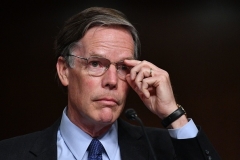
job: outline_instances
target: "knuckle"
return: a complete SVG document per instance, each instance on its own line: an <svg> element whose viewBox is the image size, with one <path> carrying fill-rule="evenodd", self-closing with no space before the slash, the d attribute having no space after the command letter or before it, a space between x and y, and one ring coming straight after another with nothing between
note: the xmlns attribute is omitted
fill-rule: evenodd
<svg viewBox="0 0 240 160"><path fill-rule="evenodd" d="M164 71L164 73L165 77L169 78L169 73L166 71Z"/></svg>
<svg viewBox="0 0 240 160"><path fill-rule="evenodd" d="M143 84L147 83L147 81L148 80L144 79L142 81Z"/></svg>
<svg viewBox="0 0 240 160"><path fill-rule="evenodd" d="M163 75L163 74L159 76L160 81L164 81L164 82L168 80L168 76L167 75Z"/></svg>
<svg viewBox="0 0 240 160"><path fill-rule="evenodd" d="M144 65L148 63L148 61L144 60L140 63L142 63Z"/></svg>

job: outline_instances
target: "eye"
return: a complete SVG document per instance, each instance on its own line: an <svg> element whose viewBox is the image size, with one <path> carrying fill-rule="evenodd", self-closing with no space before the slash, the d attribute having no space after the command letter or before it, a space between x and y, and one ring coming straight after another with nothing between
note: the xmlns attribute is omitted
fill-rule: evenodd
<svg viewBox="0 0 240 160"><path fill-rule="evenodd" d="M126 65L122 63L120 64L118 64L118 70L120 70L126 72L130 72L130 68Z"/></svg>
<svg viewBox="0 0 240 160"><path fill-rule="evenodd" d="M104 58L96 57L91 57L88 61L88 67L94 69L106 68L106 67L109 62L109 61Z"/></svg>
<svg viewBox="0 0 240 160"><path fill-rule="evenodd" d="M127 66L123 64L122 64L119 66L121 70L128 70L129 69L128 66Z"/></svg>
<svg viewBox="0 0 240 160"><path fill-rule="evenodd" d="M101 62L99 61L95 61L97 60L93 61L90 61L88 64L92 67L100 67L101 66Z"/></svg>

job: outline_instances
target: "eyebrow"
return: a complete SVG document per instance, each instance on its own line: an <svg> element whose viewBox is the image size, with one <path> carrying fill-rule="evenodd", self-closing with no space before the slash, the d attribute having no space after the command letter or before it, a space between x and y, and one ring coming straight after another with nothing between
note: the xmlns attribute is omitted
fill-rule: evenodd
<svg viewBox="0 0 240 160"><path fill-rule="evenodd" d="M104 56L100 54L93 52L87 53L91 56L88 57L93 56L94 56L106 58L104 54Z"/></svg>
<svg viewBox="0 0 240 160"><path fill-rule="evenodd" d="M105 58L107 59L109 58L106 58L106 55L102 55L94 52L90 52L89 55L89 57L93 56ZM134 57L125 57L127 58L123 58L116 62L120 62L126 60L124 59L130 60L134 60Z"/></svg>

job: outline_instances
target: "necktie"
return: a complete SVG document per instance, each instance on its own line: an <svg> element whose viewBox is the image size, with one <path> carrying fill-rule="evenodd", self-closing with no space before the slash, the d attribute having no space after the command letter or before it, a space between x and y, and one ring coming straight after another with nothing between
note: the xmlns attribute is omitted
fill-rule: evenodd
<svg viewBox="0 0 240 160"><path fill-rule="evenodd" d="M92 140L88 148L89 153L88 154L88 160L102 160L102 154L104 150L104 148L100 141L97 139L92 139Z"/></svg>

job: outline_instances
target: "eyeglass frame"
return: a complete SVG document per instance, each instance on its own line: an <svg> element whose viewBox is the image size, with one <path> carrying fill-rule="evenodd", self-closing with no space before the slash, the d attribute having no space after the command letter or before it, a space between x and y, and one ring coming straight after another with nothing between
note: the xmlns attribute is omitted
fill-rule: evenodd
<svg viewBox="0 0 240 160"><path fill-rule="evenodd" d="M87 58L80 56L79 56L72 54L67 54L67 56L70 56L78 58L86 61L88 65L88 60L91 58L95 57L98 58L105 59L110 62L108 66L104 66L105 68L103 72L99 75L93 75L89 73L89 69L88 72L88 74L95 77L99 77L105 74L108 69L109 69L111 64L114 65L118 73L118 77L121 79L125 80L125 78L127 74L125 75L121 74L119 71L118 65L119 63L123 63L124 60L119 61L114 63L115 62L111 62L109 59L99 56L91 56ZM132 67L126 65L126 66L129 70L129 73ZM119 76L120 75L124 76L124 78Z"/></svg>

